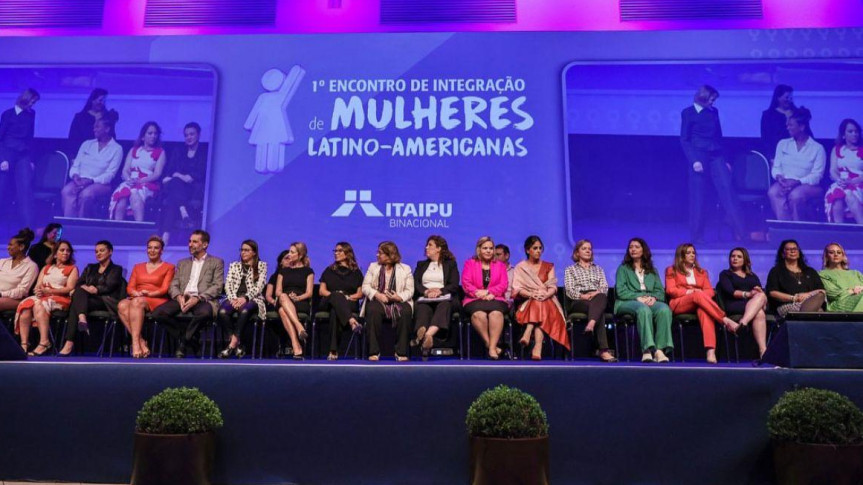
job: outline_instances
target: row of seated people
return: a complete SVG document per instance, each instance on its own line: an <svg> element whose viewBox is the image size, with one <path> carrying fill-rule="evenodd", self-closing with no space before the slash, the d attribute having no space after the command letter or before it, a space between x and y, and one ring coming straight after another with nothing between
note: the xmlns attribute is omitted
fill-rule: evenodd
<svg viewBox="0 0 863 485"><path fill-rule="evenodd" d="M147 243L148 262L135 265L126 285L120 266L111 263L112 243L103 240L95 245L96 261L79 274L74 264L74 251L70 242L59 240L42 270L26 255L34 234L27 228L9 240L9 257L0 261L0 310L15 310L15 331L21 335L22 347L28 350L30 326L37 326L42 336L32 355L42 355L51 349L49 317L53 310L69 310L64 346L58 355L71 355L77 330L88 327L87 314L95 309L113 311L131 334L133 357L147 357L151 352L141 333L147 311L178 341L177 357L184 356L188 346L195 346L199 328L215 317L230 340L220 357L246 355L241 339L243 328L254 313L265 320L268 304L275 308L290 338L294 356L302 359L307 332L298 314L311 312L314 278L305 244L297 242L279 256L277 272L268 280L267 264L259 259L255 240L242 241L239 260L231 263L225 280L223 260L207 253L209 234L195 230L188 241L191 256L173 265L161 260L164 242L155 235ZM484 236L477 243L474 256L465 261L461 274L444 237L429 236L425 250L427 258L417 264L415 272L402 262L397 245L388 241L379 244L376 260L362 276L349 243L339 242L334 249L334 261L320 277L321 308L331 311L331 337L329 359L337 359L340 328L367 333L370 361L380 358L379 334L384 321L390 321L396 330L396 360L407 360L410 337L426 357L437 333L448 331L453 311L463 312L482 339L490 359L498 359L505 317L512 308L515 322L525 327L520 342L525 347L533 340L531 358L540 359L545 335L569 350L571 345L563 310L557 298L557 281L553 264L542 260L543 244L538 236L529 236L524 245L526 259L514 267L507 266L508 250ZM707 272L699 267L695 247L687 243L677 247L674 264L666 269L664 287L645 240L632 238L616 275L614 314L633 317L640 337L643 362L667 362L672 347L671 324L673 314L695 313L701 325L708 362L716 362L716 323L734 333L750 326L761 353L766 349L766 313L769 302L781 317L796 311L820 311L826 301L828 311L863 312L863 274L849 269L842 246L833 242L825 248L821 273L809 267L795 240L782 241L765 287L753 272L746 248L734 248L729 255L729 268L720 274L718 286L723 305L718 304ZM609 289L604 270L593 262L592 243L582 239L573 250L574 264L566 268L564 282L570 310L588 314L587 331L595 336L601 361L614 362L606 334L605 313ZM177 318L181 313L191 317L187 324Z"/></svg>
<svg viewBox="0 0 863 485"><path fill-rule="evenodd" d="M137 221L144 221L146 204L158 193L163 193L159 226L164 233L185 222L191 223L192 218L189 200L202 199L206 175L207 151L200 143L201 126L195 122L187 123L183 129L184 146L167 155L163 149L160 126L154 121L145 122L123 161L123 147L116 141L115 128L119 116L115 110L108 110L105 105L107 93L104 89L96 88L91 93L82 110L76 114L70 126L67 151L73 161L69 173L69 181L60 192L64 217L93 217L123 220L130 215ZM0 117L0 193L13 181L17 195L17 207L27 225L32 222L32 192L35 114L33 107L41 97L35 90L27 89L19 96L14 107L4 111ZM109 200L106 213L96 214L104 200ZM120 180L115 182L119 172Z"/></svg>
<svg viewBox="0 0 863 485"><path fill-rule="evenodd" d="M769 160L770 176L774 180L767 192L775 217L780 220L814 220L813 203L823 206L827 222L844 222L849 219L863 224L863 150L861 146L859 123L847 117L838 123L838 133L830 150L829 167L824 146L815 140L811 127L812 114L807 108L794 106L792 87L780 84L775 90L769 108L762 113L761 126L762 151ZM723 209L728 216L737 241L745 239L742 214L738 206L739 202L731 186L732 175L724 154L724 143L718 110L713 106L720 94L713 86L703 85L696 92L693 105L684 109L681 114L681 145L689 163L690 221L692 236L696 241L702 238L704 211L708 209L704 196L706 185L713 185ZM825 170L829 176L825 181Z"/></svg>

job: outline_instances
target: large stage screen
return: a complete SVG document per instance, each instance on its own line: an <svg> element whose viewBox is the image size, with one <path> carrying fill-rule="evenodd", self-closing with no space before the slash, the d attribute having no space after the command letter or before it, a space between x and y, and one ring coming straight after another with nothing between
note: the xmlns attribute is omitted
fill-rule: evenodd
<svg viewBox="0 0 863 485"><path fill-rule="evenodd" d="M863 64L857 61L731 61L721 62L687 61L683 62L591 63L572 63L564 71L567 152L569 159L570 214L574 237L586 232L600 244L622 244L633 233L642 234L658 248L672 248L690 236L690 213L688 177L693 173L681 143L681 112L694 104L694 96L701 85L708 84L720 92L714 106L718 111L722 131L721 148L746 235L764 236L768 221L777 219L768 199L767 190L774 181L770 174L776 150L776 139L762 135L762 114L769 109L775 86L786 85L793 88L793 103L813 113L810 125L816 141L822 146L827 159L818 184L822 191L830 186L830 152L834 149L841 121L847 118L858 118L863 101ZM706 183L703 242L707 247L725 248L734 242L730 218L720 203L715 183ZM810 202L810 211L802 216L808 227L828 222L823 196ZM782 121L783 138L790 137ZM836 228L825 225L822 230L827 233ZM850 216L843 222L854 223Z"/></svg>

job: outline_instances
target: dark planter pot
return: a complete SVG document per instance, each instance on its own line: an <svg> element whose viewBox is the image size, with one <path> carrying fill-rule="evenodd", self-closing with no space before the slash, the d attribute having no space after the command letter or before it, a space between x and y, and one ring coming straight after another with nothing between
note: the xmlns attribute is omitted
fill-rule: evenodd
<svg viewBox="0 0 863 485"><path fill-rule="evenodd" d="M474 485L494 484L531 485L544 485L549 483L549 443L547 436L541 438L507 439L470 437L471 454L470 461L470 483Z"/></svg>
<svg viewBox="0 0 863 485"><path fill-rule="evenodd" d="M785 442L774 442L774 465L778 485L807 485L811 484L854 485L863 483L863 445L837 445L808 444Z"/></svg>
<svg viewBox="0 0 863 485"><path fill-rule="evenodd" d="M135 432L131 485L155 485L174 484L207 485L211 484L215 450L215 433L211 431L206 433L188 434L160 435Z"/></svg>

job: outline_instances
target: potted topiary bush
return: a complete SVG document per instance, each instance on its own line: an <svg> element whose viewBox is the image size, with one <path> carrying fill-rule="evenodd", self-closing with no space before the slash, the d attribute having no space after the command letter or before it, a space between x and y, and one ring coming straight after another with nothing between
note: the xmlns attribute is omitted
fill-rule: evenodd
<svg viewBox="0 0 863 485"><path fill-rule="evenodd" d="M767 427L774 446L774 463L778 484L808 484L812 483L849 484L863 484L863 412L848 398L836 392L818 389L806 388L786 392L769 412Z"/></svg>
<svg viewBox="0 0 863 485"><path fill-rule="evenodd" d="M547 417L534 397L518 389L500 385L482 393L469 407L466 420L471 449L470 466L470 484L499 484L504 483L549 484L549 453Z"/></svg>
<svg viewBox="0 0 863 485"><path fill-rule="evenodd" d="M145 402L137 417L134 445L132 485L141 485L175 483L180 484L211 484L215 450L215 430L223 425L222 415L216 403L195 388L166 388Z"/></svg>

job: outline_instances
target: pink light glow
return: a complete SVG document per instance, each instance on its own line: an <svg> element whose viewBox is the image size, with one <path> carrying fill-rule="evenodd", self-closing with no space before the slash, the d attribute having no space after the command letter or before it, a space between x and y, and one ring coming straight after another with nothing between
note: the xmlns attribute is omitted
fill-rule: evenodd
<svg viewBox="0 0 863 485"><path fill-rule="evenodd" d="M330 8L331 0L277 0L275 25L267 27L245 26L144 27L146 0L105 0L103 26L95 29L47 29L41 28L19 29L0 28L0 36L117 35L176 35L304 33L509 31L609 31L814 28L863 27L863 8L858 0L763 0L763 18L754 20L655 21L633 22L621 22L618 0L517 0L517 22L508 24L440 23L397 25L380 25L380 0L339 0L340 8Z"/></svg>

